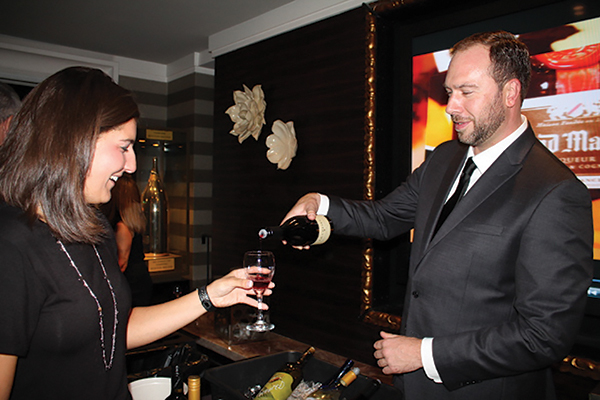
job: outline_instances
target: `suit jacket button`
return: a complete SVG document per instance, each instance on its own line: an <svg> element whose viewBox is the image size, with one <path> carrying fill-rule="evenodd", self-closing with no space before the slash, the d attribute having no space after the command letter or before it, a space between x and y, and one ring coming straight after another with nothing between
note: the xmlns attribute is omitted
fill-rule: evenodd
<svg viewBox="0 0 600 400"><path fill-rule="evenodd" d="M419 296L419 292L417 291L413 291L412 294L413 298L418 298Z"/></svg>

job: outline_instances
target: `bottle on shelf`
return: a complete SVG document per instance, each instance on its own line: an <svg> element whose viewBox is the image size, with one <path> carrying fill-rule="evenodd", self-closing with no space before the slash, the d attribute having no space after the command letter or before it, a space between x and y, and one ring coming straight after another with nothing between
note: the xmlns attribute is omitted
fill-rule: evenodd
<svg viewBox="0 0 600 400"><path fill-rule="evenodd" d="M318 214L315 220L310 220L305 216L294 216L283 222L280 226L274 227L264 227L259 230L258 235L263 240L269 237L285 241L292 246L306 246L323 244L327 241L333 231L333 224L328 217Z"/></svg>
<svg viewBox="0 0 600 400"><path fill-rule="evenodd" d="M379 389L381 385L381 381L378 379L371 379L368 386L359 393L353 397L347 397L342 394L341 400L369 400Z"/></svg>
<svg viewBox="0 0 600 400"><path fill-rule="evenodd" d="M153 157L153 161L152 168L149 175L148 182L142 194L142 208L147 221L146 230L144 237L144 251L148 253L163 254L168 252L168 198L159 174L158 161L158 157Z"/></svg>
<svg viewBox="0 0 600 400"><path fill-rule="evenodd" d="M306 400L338 400L341 395L343 390L347 387L356 379L360 372L359 368L356 367L346 373L335 385L329 386L323 386L307 396Z"/></svg>
<svg viewBox="0 0 600 400"><path fill-rule="evenodd" d="M325 386L330 386L335 384L353 367L354 363L355 362L351 359L347 359L344 363L329 380L323 382L324 387Z"/></svg>
<svg viewBox="0 0 600 400"><path fill-rule="evenodd" d="M184 394L183 387L183 382L182 377L180 371L180 364L174 364L172 368L171 381L171 392L169 396L164 400L188 400Z"/></svg>
<svg viewBox="0 0 600 400"><path fill-rule="evenodd" d="M296 362L291 362L287 363L276 372L271 377L255 398L257 400L274 400L287 399L295 388L303 380L303 369L306 363L313 355L315 351L315 347L311 347L306 350Z"/></svg>
<svg viewBox="0 0 600 400"><path fill-rule="evenodd" d="M201 398L201 380L200 376L196 375L190 375L188 378L188 400L200 400Z"/></svg>

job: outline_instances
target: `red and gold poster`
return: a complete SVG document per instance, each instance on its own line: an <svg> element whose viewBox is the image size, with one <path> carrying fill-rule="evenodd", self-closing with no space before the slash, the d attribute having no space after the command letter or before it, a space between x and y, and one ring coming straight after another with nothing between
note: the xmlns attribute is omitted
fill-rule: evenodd
<svg viewBox="0 0 600 400"><path fill-rule="evenodd" d="M588 20L539 31L519 34L519 38L528 45L532 57L532 81L522 110L538 138L586 184L592 194L595 232L594 259L600 259L600 18ZM427 153L441 143L455 137L451 121L445 110L447 96L443 87L443 83L450 58L448 50L413 56L413 86L412 165L413 169L423 162Z"/></svg>

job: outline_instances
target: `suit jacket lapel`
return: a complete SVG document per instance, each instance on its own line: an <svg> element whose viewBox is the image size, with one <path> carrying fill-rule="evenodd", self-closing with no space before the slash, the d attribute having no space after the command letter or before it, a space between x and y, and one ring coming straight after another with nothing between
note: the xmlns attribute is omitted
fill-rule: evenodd
<svg viewBox="0 0 600 400"><path fill-rule="evenodd" d="M433 197L431 205L431 211L428 215L423 234L423 239L422 244L424 249L431 240L435 226L452 185L457 178L460 172L460 168L464 162L467 152L467 148L465 145L464 149L456 153L448 163L442 167L445 171L438 187Z"/></svg>
<svg viewBox="0 0 600 400"><path fill-rule="evenodd" d="M490 167L478 180L475 184L457 205L433 238L431 236L443 203L438 203L438 198L430 215L436 215L428 220L426 237L430 239L423 255L428 251L435 247L435 245L447 235L476 208L495 192L508 180L518 173L526 156L537 139L529 126L528 128L512 145L508 147ZM441 195L443 202L449 189L439 190L445 194ZM452 185L453 179L448 185Z"/></svg>

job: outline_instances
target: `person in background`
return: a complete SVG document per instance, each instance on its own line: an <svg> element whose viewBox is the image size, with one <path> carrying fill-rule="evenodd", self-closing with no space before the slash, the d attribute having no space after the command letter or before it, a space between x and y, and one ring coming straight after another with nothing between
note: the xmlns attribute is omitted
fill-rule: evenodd
<svg viewBox="0 0 600 400"><path fill-rule="evenodd" d="M298 215L326 214L332 221L337 233L386 240L415 228L414 232L401 328L399 333L381 332L381 339L374 343L374 355L384 374L394 374L394 384L403 390L406 400L482 399L527 400L556 398L550 366L568 354L575 340L583 316L587 289L591 283L593 234L590 195L584 184L539 141L521 111L531 74L530 56L526 46L510 33L500 31L475 34L459 42L451 50L452 59L444 83L448 96L446 111L452 119L459 139L440 144L405 182L380 201L354 201L313 193L303 196L283 219Z"/></svg>
<svg viewBox="0 0 600 400"><path fill-rule="evenodd" d="M11 126L11 133L0 148L0 297L0 400L58 399L118 400L131 398L127 384L125 350L148 344L180 329L214 308L243 303L256 307L258 302L251 297L252 283L240 268L196 291L162 304L132 308L129 287L119 267L114 232L97 205L110 201L112 189L124 173L133 173L137 168L133 149L139 112L130 92L119 86L100 70L81 67L71 67L58 72L40 83L25 99Z"/></svg>
<svg viewBox="0 0 600 400"><path fill-rule="evenodd" d="M152 280L146 263L144 259L143 240L142 236L146 225L146 221L141 204L141 197L138 186L130 174L124 173L117 181L111 192L111 200L105 204L101 208L115 231L118 255L118 261L120 268L129 283L132 293L132 307L151 305L152 291Z"/></svg>
<svg viewBox="0 0 600 400"><path fill-rule="evenodd" d="M3 142L9 129L10 124L13 117L19 110L21 106L21 101L19 96L12 87L4 83L0 82L0 145Z"/></svg>

